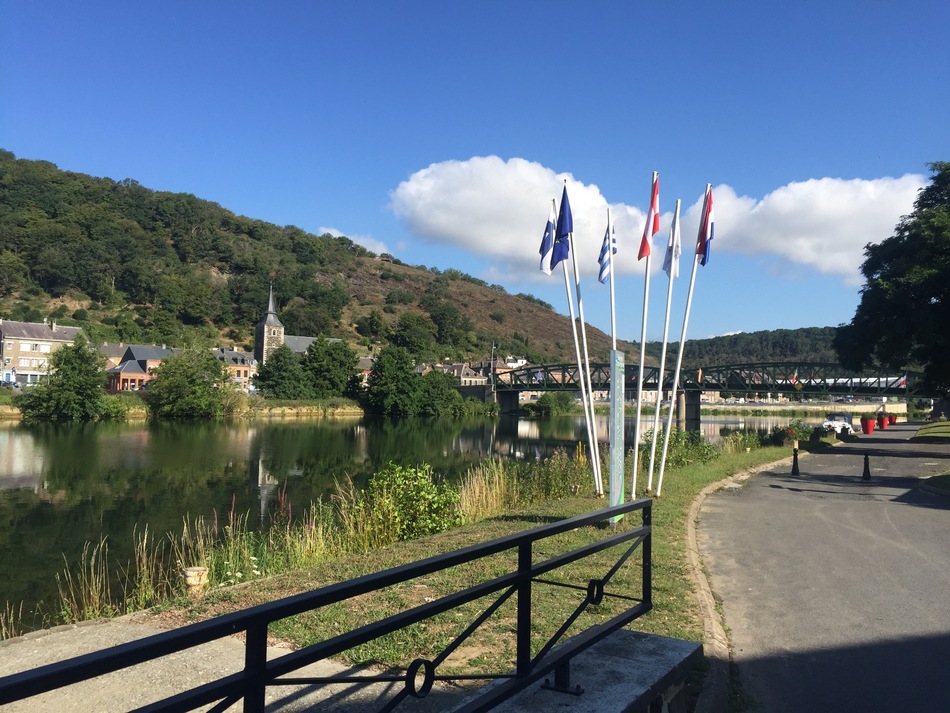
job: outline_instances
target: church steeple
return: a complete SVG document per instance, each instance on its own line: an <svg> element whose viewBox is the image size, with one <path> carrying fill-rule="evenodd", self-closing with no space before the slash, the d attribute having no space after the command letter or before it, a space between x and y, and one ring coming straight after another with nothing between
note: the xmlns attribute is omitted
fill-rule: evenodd
<svg viewBox="0 0 950 713"><path fill-rule="evenodd" d="M273 288L271 284L270 288L267 312L264 322L266 326L282 326L282 324L277 316L274 297Z"/></svg>
<svg viewBox="0 0 950 713"><path fill-rule="evenodd" d="M284 343L284 328L277 315L272 284L269 293L267 312L265 316L255 327L255 357L260 365L264 364L271 353Z"/></svg>

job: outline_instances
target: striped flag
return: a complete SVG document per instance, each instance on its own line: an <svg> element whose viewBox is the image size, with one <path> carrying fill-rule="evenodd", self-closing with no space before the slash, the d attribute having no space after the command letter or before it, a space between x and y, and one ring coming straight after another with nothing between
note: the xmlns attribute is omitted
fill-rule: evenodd
<svg viewBox="0 0 950 713"><path fill-rule="evenodd" d="M659 213L659 198L658 173L654 171L652 186L650 207L648 212L643 234L638 255L638 260L651 255L650 239L659 231L660 220Z"/></svg>
<svg viewBox="0 0 950 713"><path fill-rule="evenodd" d="M681 254L681 238L679 222L680 214L680 200L677 199L676 206L672 222L667 249L663 265L663 269L672 280L679 276L679 262Z"/></svg>
<svg viewBox="0 0 950 713"><path fill-rule="evenodd" d="M711 183L707 185L697 240L696 255L700 255L700 265L705 266L709 259L710 255L711 243L714 237L714 224L713 197Z"/></svg>
<svg viewBox="0 0 950 713"><path fill-rule="evenodd" d="M552 274L551 259L553 251L556 215L555 216L554 200L552 200L551 208L543 236L539 252L541 257L540 262L540 270L548 275Z"/></svg>
<svg viewBox="0 0 950 713"><path fill-rule="evenodd" d="M611 221L610 212L608 208L607 217L607 226L603 242L598 261L599 261L600 269L598 279L601 283L606 283L610 276L611 255L617 253L617 245L616 241L615 230Z"/></svg>

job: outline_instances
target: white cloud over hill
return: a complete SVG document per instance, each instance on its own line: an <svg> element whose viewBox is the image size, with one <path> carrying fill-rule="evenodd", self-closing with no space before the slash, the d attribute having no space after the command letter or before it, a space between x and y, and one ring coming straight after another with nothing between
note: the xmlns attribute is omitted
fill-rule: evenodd
<svg viewBox="0 0 950 713"><path fill-rule="evenodd" d="M573 213L576 249L580 260L595 261L604 234L608 204L597 185L580 183L569 174L559 174L537 162L488 156L436 163L411 175L392 192L390 207L409 232L423 241L455 247L490 260L489 274L500 276L538 272L540 238L554 197L560 198L562 185L566 181ZM889 237L901 216L912 211L917 191L927 183L924 175L908 174L898 178L849 179L821 178L787 184L761 198L738 196L728 184L713 186L717 230L712 252L772 256L840 277L848 284L859 284L864 245ZM637 263L636 254L645 221L645 207L610 204L621 250L615 267L622 273L641 271L643 263ZM693 245L703 198L698 194L692 204L683 203L682 232L685 245ZM673 211L669 210L662 215L661 231L654 240L654 254L664 251ZM669 209L672 201L664 196L660 207ZM657 258L652 264L658 270L662 260ZM684 260L692 253L686 246Z"/></svg>

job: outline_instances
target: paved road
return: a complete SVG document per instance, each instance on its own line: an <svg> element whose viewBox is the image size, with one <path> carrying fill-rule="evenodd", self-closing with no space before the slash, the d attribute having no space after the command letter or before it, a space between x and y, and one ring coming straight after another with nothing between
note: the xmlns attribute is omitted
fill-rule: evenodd
<svg viewBox="0 0 950 713"><path fill-rule="evenodd" d="M698 541L714 592L721 601L735 666L744 692L755 700L752 710L779 713L869 711L950 711L950 498L922 491L920 478L950 469L950 445L912 445L908 440L917 429L913 424L899 424L850 444L841 444L830 454L802 456L799 476L790 476L790 468L765 472L707 498L701 512ZM869 455L870 481L862 479L865 452Z"/></svg>

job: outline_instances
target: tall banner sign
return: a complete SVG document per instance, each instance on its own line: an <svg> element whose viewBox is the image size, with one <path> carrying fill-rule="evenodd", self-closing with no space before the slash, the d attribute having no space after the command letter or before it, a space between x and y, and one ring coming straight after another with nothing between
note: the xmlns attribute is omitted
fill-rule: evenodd
<svg viewBox="0 0 950 713"><path fill-rule="evenodd" d="M615 349L611 351L610 370L610 449L609 486L609 501L611 506L623 504L625 470L624 465L624 373L625 369L624 352Z"/></svg>

